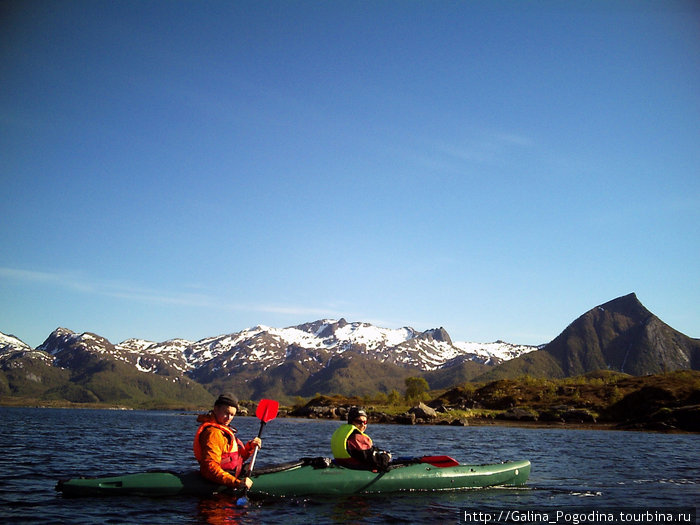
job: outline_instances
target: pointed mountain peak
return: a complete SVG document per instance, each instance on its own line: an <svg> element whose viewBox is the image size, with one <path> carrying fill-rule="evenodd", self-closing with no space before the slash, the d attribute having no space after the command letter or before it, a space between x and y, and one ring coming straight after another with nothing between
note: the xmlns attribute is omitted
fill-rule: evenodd
<svg viewBox="0 0 700 525"><path fill-rule="evenodd" d="M51 333L49 337L63 337L77 335L72 330L62 327L58 327Z"/></svg>
<svg viewBox="0 0 700 525"><path fill-rule="evenodd" d="M635 293L631 293L617 298L598 306L590 311L612 312L612 313L624 315L628 317L640 320L645 320L653 315L638 299Z"/></svg>
<svg viewBox="0 0 700 525"><path fill-rule="evenodd" d="M96 334L88 332L79 334L65 328L59 327L51 333L47 339L36 349L52 354L62 349L72 345L81 345L85 347L99 348L112 347L112 344L105 338Z"/></svg>
<svg viewBox="0 0 700 525"><path fill-rule="evenodd" d="M686 336L665 325L638 300L636 294L632 293L617 298L593 308L574 321L556 338L542 349L555 358L565 376L577 375L599 369L608 369L636 375L642 375L692 367L698 359L698 344Z"/></svg>
<svg viewBox="0 0 700 525"><path fill-rule="evenodd" d="M431 329L425 331L418 336L419 339L434 341L445 342L452 345L452 341L446 330L442 327L439 328Z"/></svg>
<svg viewBox="0 0 700 525"><path fill-rule="evenodd" d="M52 351L61 346L70 340L77 337L76 333L66 328L59 327L55 329L37 349L51 353Z"/></svg>

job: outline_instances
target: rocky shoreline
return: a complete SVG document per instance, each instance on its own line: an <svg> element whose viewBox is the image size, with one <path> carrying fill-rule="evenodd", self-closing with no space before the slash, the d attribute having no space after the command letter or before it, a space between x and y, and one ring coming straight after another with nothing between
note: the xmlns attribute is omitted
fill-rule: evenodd
<svg viewBox="0 0 700 525"><path fill-rule="evenodd" d="M663 417L653 417L622 421L599 421L594 414L587 410L565 407L559 407L558 417L553 417L554 412L549 414L543 419L526 410L512 409L491 416L451 417L449 412L439 412L424 403L419 403L405 412L393 415L371 409L366 410L371 423L382 423L404 425L426 425L473 426L496 425L525 427L530 428L567 428L609 430L644 430L666 432L700 432L700 405L679 408L674 410L664 411ZM350 406L307 406L281 413L280 417L294 417L310 419L324 419L344 421Z"/></svg>
<svg viewBox="0 0 700 525"><path fill-rule="evenodd" d="M455 418L451 420L439 416L438 412L434 409L421 402L404 413L394 415L379 411L371 407L365 407L370 423L388 423L414 425L419 424L446 424L458 426L468 426L467 418ZM313 419L330 419L345 420L349 410L353 405L349 404L336 406L317 404L313 400L303 407L292 410L288 415L292 417L299 417Z"/></svg>
<svg viewBox="0 0 700 525"><path fill-rule="evenodd" d="M477 426L495 425L531 428L557 428L611 430L635 430L669 432L700 432L700 405L684 407L665 411L652 417L620 421L600 421L594 414L587 410L568 407L558 407L542 419L528 410L511 409L493 415L485 416L452 417L449 412L440 412L423 403L419 403L405 412L398 414L390 414L369 408L367 410L370 423L413 425ZM279 416L312 419L322 419L344 421L351 405L331 406L306 406L290 410L281 410Z"/></svg>

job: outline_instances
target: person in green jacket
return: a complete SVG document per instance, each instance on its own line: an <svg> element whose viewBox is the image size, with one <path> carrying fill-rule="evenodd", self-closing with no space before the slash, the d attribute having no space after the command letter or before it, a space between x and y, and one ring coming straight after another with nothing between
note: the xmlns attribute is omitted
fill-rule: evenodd
<svg viewBox="0 0 700 525"><path fill-rule="evenodd" d="M386 471L391 460L391 454L374 446L372 439L365 432L368 422L368 415L361 407L352 407L348 413L347 423L340 426L333 434L331 438L331 449L336 463L342 466L357 469Z"/></svg>

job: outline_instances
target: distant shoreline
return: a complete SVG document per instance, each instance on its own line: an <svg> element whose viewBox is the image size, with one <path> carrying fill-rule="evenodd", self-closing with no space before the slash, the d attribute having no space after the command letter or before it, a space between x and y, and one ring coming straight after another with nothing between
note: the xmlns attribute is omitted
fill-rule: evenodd
<svg viewBox="0 0 700 525"><path fill-rule="evenodd" d="M602 431L667 433L672 434L693 434L698 433L679 429L661 429L640 427L636 428L621 426L621 422L573 422L551 421L522 421L492 418L468 418L466 425L459 425L463 428L493 426L541 430L557 429L570 430L589 430ZM8 403L8 399L0 400L0 407L15 408L44 409L74 409L124 411L169 411L195 414L208 411L209 408L175 407L147 408L135 408L119 406L97 406L86 404L52 404L40 403L24 404ZM284 419L294 419L306 421L315 421L342 422L338 419L314 418L286 415L282 413L277 416ZM434 422L423 422L408 426L428 427L441 426L453 426L443 420ZM402 426L406 424L386 421L388 422L373 422L373 424L380 424ZM239 417L256 417L253 415L239 415Z"/></svg>
<svg viewBox="0 0 700 525"><path fill-rule="evenodd" d="M492 418L469 418L466 425L459 425L463 428L495 426L541 430L553 429L576 430L615 431L623 432L627 431L640 432L695 434L695 432L678 429L660 429L640 427L636 428L621 426L623 422L573 422L551 421L522 421ZM402 426L431 427L441 426L456 426L443 421L417 423L413 426L395 422L370 422L374 425L379 424ZM314 418L295 416L279 416L288 419L295 419L307 421L330 421L343 422L338 419Z"/></svg>
<svg viewBox="0 0 700 525"><path fill-rule="evenodd" d="M498 419L475 418L468 420L470 426L497 426L512 427L534 429L549 429L586 430L623 431L636 431L640 430L658 432L669 432L665 431L644 429L631 429L619 427L619 423L612 422L598 423L559 422L557 421L546 422L538 421L517 421ZM678 431L682 433L689 433L691 432Z"/></svg>

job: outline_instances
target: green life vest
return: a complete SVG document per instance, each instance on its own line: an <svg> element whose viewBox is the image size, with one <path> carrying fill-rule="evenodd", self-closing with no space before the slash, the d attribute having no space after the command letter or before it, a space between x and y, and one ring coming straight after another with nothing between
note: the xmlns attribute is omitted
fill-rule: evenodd
<svg viewBox="0 0 700 525"><path fill-rule="evenodd" d="M355 431L359 432L371 440L368 435L362 432L353 425L351 424L343 424L334 432L331 438L331 450L335 459L346 459L351 457L347 450L347 441L351 434Z"/></svg>

